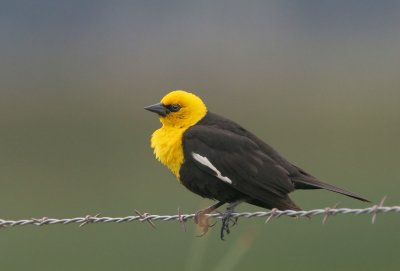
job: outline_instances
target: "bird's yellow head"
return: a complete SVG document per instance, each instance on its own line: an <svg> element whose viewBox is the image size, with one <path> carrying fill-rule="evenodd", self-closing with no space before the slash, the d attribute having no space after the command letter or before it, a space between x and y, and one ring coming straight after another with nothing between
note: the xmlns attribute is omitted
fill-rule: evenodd
<svg viewBox="0 0 400 271"><path fill-rule="evenodd" d="M144 108L145 109L158 114L160 116L160 120L164 127L184 128L188 128L192 126L202 119L207 113L207 109L205 105L201 99L197 96L191 93L181 90L176 90L169 93L162 98L161 102Z"/></svg>

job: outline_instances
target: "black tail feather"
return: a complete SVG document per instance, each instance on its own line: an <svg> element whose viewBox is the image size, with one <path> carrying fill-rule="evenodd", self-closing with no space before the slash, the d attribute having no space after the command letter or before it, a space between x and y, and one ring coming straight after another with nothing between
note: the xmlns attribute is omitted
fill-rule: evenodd
<svg viewBox="0 0 400 271"><path fill-rule="evenodd" d="M313 178L308 178L308 175L306 178L296 179L294 180L295 188L298 189L323 189L327 190L341 194L366 202L370 202L369 200L363 197L351 192L345 190L326 183L320 181Z"/></svg>

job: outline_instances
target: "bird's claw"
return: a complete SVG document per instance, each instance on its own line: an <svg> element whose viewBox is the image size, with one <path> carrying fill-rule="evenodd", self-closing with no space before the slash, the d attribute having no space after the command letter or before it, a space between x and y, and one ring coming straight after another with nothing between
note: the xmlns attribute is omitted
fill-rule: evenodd
<svg viewBox="0 0 400 271"><path fill-rule="evenodd" d="M222 214L222 223L220 235L221 240L224 240L225 233L228 234L230 234L230 226L234 226L237 225L238 217L234 217L232 216L233 212L233 210L228 209L223 213ZM229 224L232 223L232 225Z"/></svg>
<svg viewBox="0 0 400 271"><path fill-rule="evenodd" d="M200 210L195 214L194 219L195 224L197 224L199 229L201 230L201 234L199 235L197 235L197 237L201 237L205 235L208 231L209 228L214 226L217 223L215 222L212 224L209 223L209 217L206 215L210 214L208 210Z"/></svg>

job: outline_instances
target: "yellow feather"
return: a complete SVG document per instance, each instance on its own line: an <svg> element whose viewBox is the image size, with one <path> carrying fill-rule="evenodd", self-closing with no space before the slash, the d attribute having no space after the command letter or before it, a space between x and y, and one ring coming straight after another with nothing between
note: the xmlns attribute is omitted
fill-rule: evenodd
<svg viewBox="0 0 400 271"><path fill-rule="evenodd" d="M154 154L159 161L170 169L175 176L179 179L179 172L180 168L184 161L184 158L182 144L182 135L186 129L181 129L171 128L163 127L155 131L152 136L151 142L151 146L154 150Z"/></svg>
<svg viewBox="0 0 400 271"><path fill-rule="evenodd" d="M184 161L182 138L185 131L190 127L194 125L206 115L207 109L201 99L194 94L179 90L173 91L166 95L161 101L164 105L179 104L182 108L177 112L172 112L164 117L160 117L160 122L162 123L162 127L154 132L151 138L151 146L157 159L163 164L168 167L177 178L179 180L180 176L179 174L180 168Z"/></svg>

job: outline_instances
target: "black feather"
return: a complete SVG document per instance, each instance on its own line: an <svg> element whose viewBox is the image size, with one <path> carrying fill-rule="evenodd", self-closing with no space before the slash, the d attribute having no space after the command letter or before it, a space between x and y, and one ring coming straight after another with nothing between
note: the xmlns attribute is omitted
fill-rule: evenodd
<svg viewBox="0 0 400 271"><path fill-rule="evenodd" d="M322 182L286 160L270 146L245 129L234 122L210 112L208 112L205 117L195 125L186 130L183 136L183 147L185 160L180 170L180 178L183 184L191 191L201 196L218 200L224 202L234 202L238 200L243 200L255 205L270 209L274 208L300 210L298 206L289 198L288 194L296 189L325 189L364 201L369 201L364 198L353 193ZM230 179L232 183L228 183L218 178L213 170L193 158L194 153L206 157L219 172Z"/></svg>
<svg viewBox="0 0 400 271"><path fill-rule="evenodd" d="M320 181L315 179L296 179L294 180L295 188L298 189L323 189L327 190L341 194L360 200L366 202L370 202L369 200L363 197L352 192L346 190Z"/></svg>

